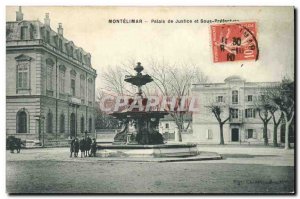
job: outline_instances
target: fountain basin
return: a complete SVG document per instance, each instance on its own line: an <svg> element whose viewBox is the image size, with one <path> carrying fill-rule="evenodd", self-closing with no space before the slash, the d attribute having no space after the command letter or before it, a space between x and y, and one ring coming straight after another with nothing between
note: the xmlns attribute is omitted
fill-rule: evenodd
<svg viewBox="0 0 300 199"><path fill-rule="evenodd" d="M188 157L197 156L199 153L196 145L194 144L170 144L148 145L129 144L125 145L115 145L111 144L109 145L99 145L98 144L97 157L152 157L156 158L177 157Z"/></svg>

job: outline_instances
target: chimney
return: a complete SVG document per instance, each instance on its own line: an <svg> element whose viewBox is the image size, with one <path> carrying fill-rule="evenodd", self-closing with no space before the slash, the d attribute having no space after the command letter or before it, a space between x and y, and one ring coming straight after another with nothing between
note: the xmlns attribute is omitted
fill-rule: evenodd
<svg viewBox="0 0 300 199"><path fill-rule="evenodd" d="M45 14L44 23L45 25L50 26L50 22L49 13L47 13Z"/></svg>
<svg viewBox="0 0 300 199"><path fill-rule="evenodd" d="M20 22L21 21L23 20L23 15L21 6L19 6L19 11L16 12L16 21Z"/></svg>
<svg viewBox="0 0 300 199"><path fill-rule="evenodd" d="M59 25L57 29L58 35L59 33L62 37L63 36L63 32L62 23L57 24Z"/></svg>

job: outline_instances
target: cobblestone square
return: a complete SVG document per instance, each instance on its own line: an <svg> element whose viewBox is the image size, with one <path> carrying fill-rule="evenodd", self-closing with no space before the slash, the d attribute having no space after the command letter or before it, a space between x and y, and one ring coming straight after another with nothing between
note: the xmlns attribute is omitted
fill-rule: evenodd
<svg viewBox="0 0 300 199"><path fill-rule="evenodd" d="M223 158L222 160L189 161L181 162L139 162L119 161L111 159L86 157L88 158L69 158L69 150L65 148L28 149L23 151L19 154L11 154L7 151L7 192L12 193L138 193L169 193L173 194L180 193L292 193L294 189L294 151L275 148L240 146L198 146L199 151L219 152Z"/></svg>

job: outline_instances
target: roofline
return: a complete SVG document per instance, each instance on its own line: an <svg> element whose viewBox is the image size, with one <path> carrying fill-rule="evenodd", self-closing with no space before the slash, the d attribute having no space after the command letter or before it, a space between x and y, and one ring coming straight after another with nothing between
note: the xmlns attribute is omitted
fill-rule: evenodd
<svg viewBox="0 0 300 199"><path fill-rule="evenodd" d="M81 47L79 47L76 45L75 44L73 40L70 40L63 36L62 37L68 42L66 43L73 42L74 47L77 49L82 51L84 55L88 55L88 53L91 57L91 53L86 51ZM38 20L30 20L14 21L6 21L6 23L14 23L29 22L37 22L41 24L43 26L45 26L45 24L41 22L41 21L37 19ZM58 32L52 29L51 26L47 26L51 29L50 30L54 32L58 35ZM12 41L14 40L10 40L8 41Z"/></svg>

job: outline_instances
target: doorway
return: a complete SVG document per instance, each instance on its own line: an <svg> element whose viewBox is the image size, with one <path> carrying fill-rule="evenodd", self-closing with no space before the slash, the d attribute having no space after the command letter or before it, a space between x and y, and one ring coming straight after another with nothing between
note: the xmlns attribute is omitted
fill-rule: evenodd
<svg viewBox="0 0 300 199"><path fill-rule="evenodd" d="M233 128L231 131L231 138L233 142L235 142L239 141L239 129L237 128Z"/></svg>

